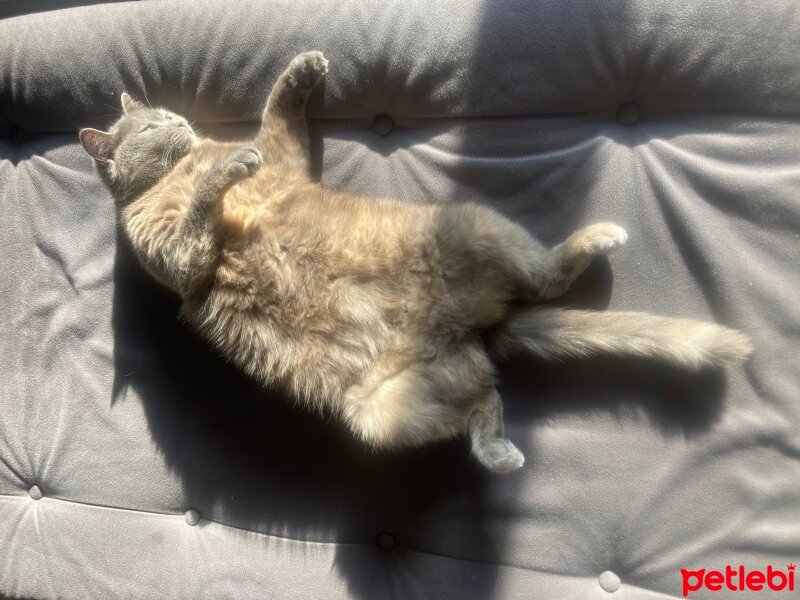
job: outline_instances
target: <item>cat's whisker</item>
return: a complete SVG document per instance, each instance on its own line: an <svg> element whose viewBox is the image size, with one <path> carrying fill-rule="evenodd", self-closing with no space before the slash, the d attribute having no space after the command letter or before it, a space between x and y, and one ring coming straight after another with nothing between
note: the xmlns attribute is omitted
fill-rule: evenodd
<svg viewBox="0 0 800 600"><path fill-rule="evenodd" d="M200 128L196 128L195 125L197 122L196 118L195 120L191 121L189 124L190 129L197 135L203 135L204 131Z"/></svg>
<svg viewBox="0 0 800 600"><path fill-rule="evenodd" d="M115 113L111 116L116 116L122 114L124 114L122 110L119 108L105 103L101 103L105 106L115 111ZM108 115L102 115L105 116L110 116Z"/></svg>
<svg viewBox="0 0 800 600"><path fill-rule="evenodd" d="M164 151L162 155L161 164L162 162L162 170L166 171L168 167L167 165L168 165L167 157L170 150L170 146L168 144L164 149Z"/></svg>
<svg viewBox="0 0 800 600"><path fill-rule="evenodd" d="M142 92L144 96L148 107L152 109L152 106L147 96L146 91L143 86L142 91Z"/></svg>

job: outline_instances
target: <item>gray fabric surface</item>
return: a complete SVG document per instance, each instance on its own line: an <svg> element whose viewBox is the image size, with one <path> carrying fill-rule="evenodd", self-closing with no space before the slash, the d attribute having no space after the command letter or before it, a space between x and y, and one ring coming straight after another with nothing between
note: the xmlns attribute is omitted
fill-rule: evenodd
<svg viewBox="0 0 800 600"><path fill-rule="evenodd" d="M108 2L102 2L102 0L0 0L0 19L5 18L72 7L115 2L134 1L136 0L111 0Z"/></svg>
<svg viewBox="0 0 800 600"><path fill-rule="evenodd" d="M623 582L613 598L681 598L680 568L783 567L800 559L800 304L800 6L795 1L714 3L625 1L451 2L145 2L90 6L0 20L0 595L23 598L603 598L599 574L612 570ZM177 302L144 274L116 234L111 200L77 141L78 126L109 124L122 89L184 113L221 138L251 134L273 78L293 53L321 49L331 61L331 72L310 103L315 171L331 187L416 201L478 201L492 205L551 244L592 220L613 220L628 228L630 243L609 262L598 261L563 301L569 304L715 319L748 332L757 351L741 371L691 376L625 360L556 365L521 360L502 371L508 435L529 458L522 471L491 477L470 460L464 440L392 455L368 453L337 424L303 413L255 386L214 354L177 319ZM618 122L618 107L628 101L640 107L640 118L628 126ZM386 112L395 124L386 137L372 131L373 117ZM197 510L201 521L192 527L184 515ZM727 597L707 590L694 598Z"/></svg>

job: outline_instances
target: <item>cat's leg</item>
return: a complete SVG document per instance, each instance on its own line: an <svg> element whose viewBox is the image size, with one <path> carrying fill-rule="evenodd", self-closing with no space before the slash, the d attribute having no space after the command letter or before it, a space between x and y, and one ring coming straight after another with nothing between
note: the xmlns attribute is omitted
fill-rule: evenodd
<svg viewBox="0 0 800 600"><path fill-rule="evenodd" d="M195 189L188 209L181 219L176 232L176 246L171 258L172 279L177 283L180 293L188 294L196 287L197 283L206 277L216 263L220 252L219 230L216 226L220 200L227 190L241 180L252 175L262 163L263 159L257 148L250 146L245 146L235 150L225 157L219 160L202 176Z"/></svg>
<svg viewBox="0 0 800 600"><path fill-rule="evenodd" d="M469 434L472 448L472 452L481 464L491 471L498 473L505 473L520 468L524 463L525 458L512 442L504 437L504 427L502 413L502 401L497 390L492 389L482 400L469 419Z"/></svg>
<svg viewBox="0 0 800 600"><path fill-rule="evenodd" d="M486 254L491 256L501 272L515 282L514 287L523 301L546 301L562 295L589 265L595 255L606 254L623 245L627 238L626 232L620 227L611 223L597 223L579 230L571 235L563 242L550 249L546 249L533 238L525 229L492 212L494 221L488 229L484 224L478 231L491 231L494 237L492 246L487 245Z"/></svg>
<svg viewBox="0 0 800 600"><path fill-rule="evenodd" d="M375 364L359 383L347 391L342 407L345 420L359 437L376 447L409 446L463 434L475 399L480 397L494 385L493 366L482 344L473 342L438 342L431 340L423 345L427 354L416 361L398 363L397 356L405 356L405 352L397 351ZM406 344L401 340L395 344L396 349L419 346L421 340L408 340Z"/></svg>
<svg viewBox="0 0 800 600"><path fill-rule="evenodd" d="M308 132L305 114L306 102L312 90L326 74L328 62L320 51L309 51L296 56L278 78L268 98L266 107L263 114L261 128L255 139L255 144L262 152L267 163L291 169L298 169L307 175L310 165Z"/></svg>
<svg viewBox="0 0 800 600"><path fill-rule="evenodd" d="M549 300L563 294L574 281L588 266L595 255L608 253L625 243L627 236L623 229L611 223L598 223L575 232L565 241L550 249L546 248L521 226L487 207L474 204L446 206L440 215L437 234L445 272L449 274L451 287L461 286L464 281L468 289L467 304L472 303L485 315L492 315L490 307L499 304L505 306L509 300L516 299L532 302Z"/></svg>
<svg viewBox="0 0 800 600"><path fill-rule="evenodd" d="M595 255L608 253L625 244L627 235L623 228L611 223L597 223L579 230L571 235L563 242L548 251L541 262L543 277L535 290L536 300L549 300L562 295L588 266Z"/></svg>
<svg viewBox="0 0 800 600"><path fill-rule="evenodd" d="M464 411L443 402L436 385L429 376L425 365L415 365L374 381L351 387L346 394L342 410L342 417L351 430L364 442L376 448L386 448L415 446L438 440L452 438L464 432L467 418Z"/></svg>
<svg viewBox="0 0 800 600"><path fill-rule="evenodd" d="M514 444L504 437L501 398L495 388L485 389L477 397L477 402L466 399L449 402L442 400L451 394L439 389L440 383L426 373L427 369L410 368L385 379L373 389L356 388L349 391L345 404L344 417L351 429L364 441L375 447L411 446L454 437L467 431L470 438L472 452L480 463L492 472L505 473L520 468L524 463L524 457ZM460 390L454 390L457 397Z"/></svg>

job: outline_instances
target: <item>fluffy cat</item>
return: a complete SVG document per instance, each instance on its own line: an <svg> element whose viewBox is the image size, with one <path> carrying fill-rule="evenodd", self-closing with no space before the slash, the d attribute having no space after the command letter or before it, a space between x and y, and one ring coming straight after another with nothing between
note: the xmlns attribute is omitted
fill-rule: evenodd
<svg viewBox="0 0 800 600"><path fill-rule="evenodd" d="M376 201L326 189L309 178L309 141L303 109L310 92L327 72L327 61L319 51L297 55L281 75L269 96L258 135L248 143L225 143L197 137L185 119L166 110L147 107L122 93L123 116L106 132L83 128L79 138L114 195L121 223L143 267L182 298L183 317L230 360L265 385L282 387L303 405L337 414L357 436L375 447L415 445L468 433L475 458L493 472L509 472L524 464L522 453L504 437L501 400L496 389L493 361L521 351L543 357L582 357L600 353L652 357L691 369L741 362L751 352L748 340L739 332L709 323L642 314L573 310L538 305L563 293L598 253L607 253L625 244L626 232L615 224L599 223L580 230L552 249L543 248L527 231L488 208L474 204L416 205L385 199Z"/></svg>

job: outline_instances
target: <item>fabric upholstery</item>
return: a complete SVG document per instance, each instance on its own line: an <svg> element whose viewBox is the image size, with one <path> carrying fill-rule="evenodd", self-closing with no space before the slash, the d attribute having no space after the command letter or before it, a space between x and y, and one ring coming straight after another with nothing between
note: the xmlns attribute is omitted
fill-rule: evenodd
<svg viewBox="0 0 800 600"><path fill-rule="evenodd" d="M680 569L781 568L800 560L800 268L800 4L791 0L760 2L482 0L330 2L276 0L225 2L189 1L102 4L23 14L0 22L0 596L42 599L127 598L498 598L604 598L607 571L620 599L682 597ZM229 138L251 135L273 80L294 53L319 49L330 59L330 74L309 102L314 170L326 185L367 195L442 202L477 201L493 206L551 245L591 221L614 221L628 229L629 243L609 260L598 260L561 302L573 305L712 319L743 330L752 338L756 353L742 369L692 375L622 359L555 364L523 359L501 369L507 434L528 457L523 469L507 476L489 475L470 458L465 440L390 455L368 452L335 422L302 412L228 366L178 319L178 302L143 273L116 232L112 201L76 139L79 126L105 127L116 117L121 90L182 113L212 135ZM705 592L692 598L763 597L756 592Z"/></svg>

